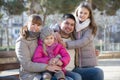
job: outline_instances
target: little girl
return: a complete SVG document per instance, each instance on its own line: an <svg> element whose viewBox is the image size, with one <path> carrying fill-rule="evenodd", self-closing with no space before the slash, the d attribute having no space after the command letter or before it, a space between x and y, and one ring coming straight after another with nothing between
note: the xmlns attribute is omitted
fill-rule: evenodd
<svg viewBox="0 0 120 80"><path fill-rule="evenodd" d="M54 65L61 66L62 70L61 71L49 72L51 71L46 71L41 74L43 74L42 78L43 80L47 79L51 80L51 77L54 73L54 75L57 79L58 80L65 80L65 74L64 76L65 70L65 66L69 63L70 59L70 57L68 53L64 47L63 48L62 44L59 44L55 38L54 33L54 32L51 28L47 27L44 27L41 31L40 36L40 40L38 42L38 47L36 49L32 59L33 62L41 63L45 63L50 65Z"/></svg>

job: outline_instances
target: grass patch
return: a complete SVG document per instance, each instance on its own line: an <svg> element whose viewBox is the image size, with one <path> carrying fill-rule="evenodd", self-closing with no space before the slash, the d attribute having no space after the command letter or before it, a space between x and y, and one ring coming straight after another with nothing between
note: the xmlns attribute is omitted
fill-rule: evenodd
<svg viewBox="0 0 120 80"><path fill-rule="evenodd" d="M0 47L0 51L7 51L8 48L10 51L14 51L15 49L15 47L14 46L6 47L8 46L4 47Z"/></svg>

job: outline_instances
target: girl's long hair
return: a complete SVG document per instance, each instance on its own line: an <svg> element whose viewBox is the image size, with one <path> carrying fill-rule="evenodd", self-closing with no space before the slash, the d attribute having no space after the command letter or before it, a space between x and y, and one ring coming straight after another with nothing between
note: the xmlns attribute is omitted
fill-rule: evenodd
<svg viewBox="0 0 120 80"><path fill-rule="evenodd" d="M91 30L92 28L92 34L95 36L97 32L97 26L94 19L92 11L92 7L91 7L90 3L89 3L85 1L86 2L81 2L81 4L76 8L75 12L75 16L77 19L78 15L78 10L81 8L85 8L89 11L89 15L90 21L91 21L89 26L90 28Z"/></svg>

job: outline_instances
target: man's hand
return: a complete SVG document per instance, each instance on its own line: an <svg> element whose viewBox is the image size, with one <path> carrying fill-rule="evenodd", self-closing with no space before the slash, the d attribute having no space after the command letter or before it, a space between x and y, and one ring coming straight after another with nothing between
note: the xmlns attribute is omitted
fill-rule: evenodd
<svg viewBox="0 0 120 80"><path fill-rule="evenodd" d="M59 43L61 43L65 48L66 46L66 44L61 37L61 35L57 32L55 32L55 37L58 42Z"/></svg>
<svg viewBox="0 0 120 80"><path fill-rule="evenodd" d="M58 42L61 42L62 40L61 35L57 32L55 32L55 37Z"/></svg>

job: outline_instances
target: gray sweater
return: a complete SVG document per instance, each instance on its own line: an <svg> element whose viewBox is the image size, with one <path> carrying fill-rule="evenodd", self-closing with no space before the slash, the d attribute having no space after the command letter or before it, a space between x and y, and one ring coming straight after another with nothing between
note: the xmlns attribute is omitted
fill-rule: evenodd
<svg viewBox="0 0 120 80"><path fill-rule="evenodd" d="M79 39L77 35L79 34L79 33L75 33L76 39L76 40L71 41L67 42L68 48L71 49L75 48L73 49L77 48L78 52L77 50L78 54L78 58L76 59L78 59L78 63L76 63L80 66L78 67L93 67L97 65L97 59L95 53L94 38L93 33L92 35L92 30L88 27L84 29L80 32L80 38Z"/></svg>
<svg viewBox="0 0 120 80"><path fill-rule="evenodd" d="M70 49L75 49L76 53L75 51L75 66L84 67L93 67L97 65L97 58L95 53L94 38L93 33L92 35L92 30L88 27L84 29L80 32L80 34L80 38L79 39L77 35L79 34L79 33L75 32L74 31L74 35L76 39L71 41L67 41L66 44L67 42L67 48ZM53 29L58 32L60 32L60 26L59 25L55 25ZM75 38L73 36L70 37Z"/></svg>
<svg viewBox="0 0 120 80"><path fill-rule="evenodd" d="M19 37L16 41L15 51L18 59L20 63L20 80L34 80L34 78L37 78L35 80L40 80L41 75L39 74L38 73L38 72L45 71L47 64L39 63L35 63L31 61L31 59L33 55L35 49L37 45L37 39L33 39L29 38L27 40L21 37Z"/></svg>

